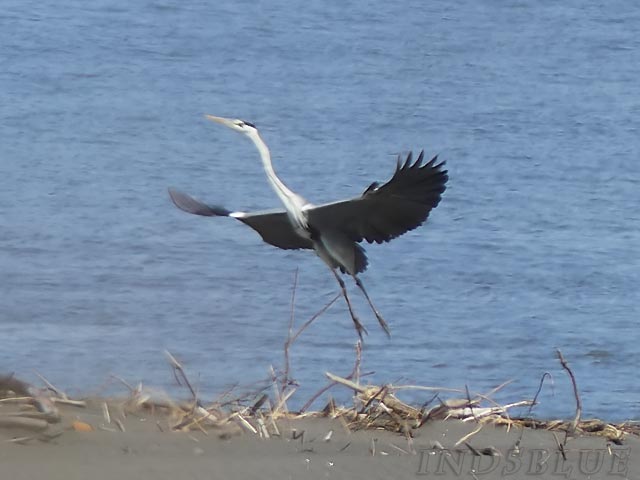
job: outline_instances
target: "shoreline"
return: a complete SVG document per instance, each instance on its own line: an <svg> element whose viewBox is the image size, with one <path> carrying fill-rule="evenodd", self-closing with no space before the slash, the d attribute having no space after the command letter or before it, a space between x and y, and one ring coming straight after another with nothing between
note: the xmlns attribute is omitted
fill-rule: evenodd
<svg viewBox="0 0 640 480"><path fill-rule="evenodd" d="M178 431L168 429L172 416L166 412L146 410L121 416L115 409L122 399L111 406L111 423L106 423L99 398L82 407L60 404L61 420L40 431L24 428L0 428L0 439L5 446L0 451L0 464L6 478L24 478L72 479L77 478L112 479L120 475L143 479L196 478L348 478L357 479L434 477L441 478L499 478L510 475L534 475L543 478L640 478L640 436L629 433L619 446L598 435L578 436L569 440L564 447L564 459L558 448L558 432L539 429L485 425L478 432L478 423L459 420L434 420L412 430L411 436L379 429L349 430L341 419L328 417L282 418L276 421L278 434L269 426L269 438L252 433L237 423ZM6 404L0 410L5 417ZM259 422L250 419L250 423L257 426Z"/></svg>
<svg viewBox="0 0 640 480"><path fill-rule="evenodd" d="M254 400L206 406L196 400L184 401L155 397L150 390L133 388L129 397L70 399L60 392L38 389L11 377L4 377L0 398L0 465L6 478L92 479L105 480L120 476L143 479L186 478L347 478L358 479L431 477L436 478L519 478L533 476L540 478L640 478L640 422L612 425L599 421L581 420L571 435L572 421L546 421L509 418L506 406L498 411L462 403L434 407L427 412L398 401L391 391L383 392L381 387L353 385L346 379L339 379L356 390L354 407L337 406L331 400L323 411L300 414L287 412L285 395L266 393Z"/></svg>

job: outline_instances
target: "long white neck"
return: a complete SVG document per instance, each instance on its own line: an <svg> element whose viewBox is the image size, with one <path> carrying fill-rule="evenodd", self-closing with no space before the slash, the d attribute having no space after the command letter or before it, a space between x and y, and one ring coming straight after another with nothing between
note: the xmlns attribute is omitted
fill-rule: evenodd
<svg viewBox="0 0 640 480"><path fill-rule="evenodd" d="M254 143L259 151L265 172L272 187L281 200L284 205L290 220L296 231L301 235L305 235L309 230L308 222L305 214L302 209L307 203L305 199L288 188L280 179L276 174L272 166L270 151L258 133L255 130L248 135Z"/></svg>
<svg viewBox="0 0 640 480"><path fill-rule="evenodd" d="M268 179L272 187L283 203L288 211L292 211L294 207L299 207L296 203L296 199L300 197L287 187L276 174L273 168L269 149L256 131L248 135L254 143L259 151L263 166Z"/></svg>

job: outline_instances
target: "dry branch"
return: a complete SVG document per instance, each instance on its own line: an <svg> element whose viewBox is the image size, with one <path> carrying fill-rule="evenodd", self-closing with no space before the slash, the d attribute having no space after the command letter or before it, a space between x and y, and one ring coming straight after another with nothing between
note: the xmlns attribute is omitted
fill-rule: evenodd
<svg viewBox="0 0 640 480"><path fill-rule="evenodd" d="M570 434L574 433L580 421L582 410L582 403L578 392L577 383L574 375L572 371L569 367L560 350L558 348L557 355L559 360L562 366L567 372L570 377L576 402L576 411L574 419L571 424L570 430Z"/></svg>
<svg viewBox="0 0 640 480"><path fill-rule="evenodd" d="M178 384L181 384L178 373L190 391L194 401L197 405L198 401L197 393L192 386L182 366L172 354L167 350L165 350L165 354L167 358L173 369Z"/></svg>

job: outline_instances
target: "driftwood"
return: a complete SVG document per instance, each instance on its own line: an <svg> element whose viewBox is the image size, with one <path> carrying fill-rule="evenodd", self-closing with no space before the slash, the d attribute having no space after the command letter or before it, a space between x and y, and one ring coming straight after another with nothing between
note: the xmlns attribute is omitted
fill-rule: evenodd
<svg viewBox="0 0 640 480"><path fill-rule="evenodd" d="M533 407L534 400L523 400L499 406L489 398L497 389L485 394L472 394L465 389L441 389L451 392L457 392L466 397L443 400L431 408L412 406L399 399L397 393L405 389L440 390L436 387L377 385L364 385L353 379L360 368L360 348L356 348L357 359L352 374L345 377L326 372L330 385L347 388L354 393L354 405L350 407L338 406L331 399L324 409L314 412L292 412L285 406L297 390L289 387L282 394L278 387L275 402L267 392L268 386L259 388L256 392L233 398L227 393L225 400L214 402L206 406L201 404L183 366L167 351L167 358L191 396L191 401L177 401L139 385L131 390L129 397L123 400L100 403L104 424L95 428L114 432L125 431L123 421L127 415L138 414L148 411L161 414L165 421L157 420L160 431L195 431L207 435L213 432L223 439L245 432L265 439L282 436L278 421L284 418L292 419L310 416L328 416L339 419L347 430L370 429L384 429L404 434L409 446L398 450L413 452L411 440L413 430L432 420L455 419L478 423L476 429L458 441L456 445L463 445L487 424L562 432L574 434L602 436L619 445L627 434L640 434L640 424L631 422L615 425L596 419L566 421L562 420L546 421L529 418L509 418L508 410L518 407ZM15 389L8 393L13 395L0 399L0 429L46 432L51 424L60 421L60 413L51 414L43 405L55 406L56 402L74 406L87 406L85 401L57 398L49 388L45 396L41 390L13 378L11 384L19 387L21 394L31 391L32 395L15 396ZM2 405L21 405L32 409L17 413L3 414ZM62 433L58 432L49 436L30 436L13 438L16 443L25 443L34 438L45 441ZM281 381L274 372L272 379L274 385L281 386ZM564 442L558 441L559 449L563 450L567 438Z"/></svg>

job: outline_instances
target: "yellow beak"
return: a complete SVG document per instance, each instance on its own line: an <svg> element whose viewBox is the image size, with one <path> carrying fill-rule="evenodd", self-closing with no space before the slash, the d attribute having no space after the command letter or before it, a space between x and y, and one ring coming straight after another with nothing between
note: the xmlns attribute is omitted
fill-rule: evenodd
<svg viewBox="0 0 640 480"><path fill-rule="evenodd" d="M222 117L212 116L214 115L205 114L205 118L214 122L224 125L229 126L230 120Z"/></svg>

